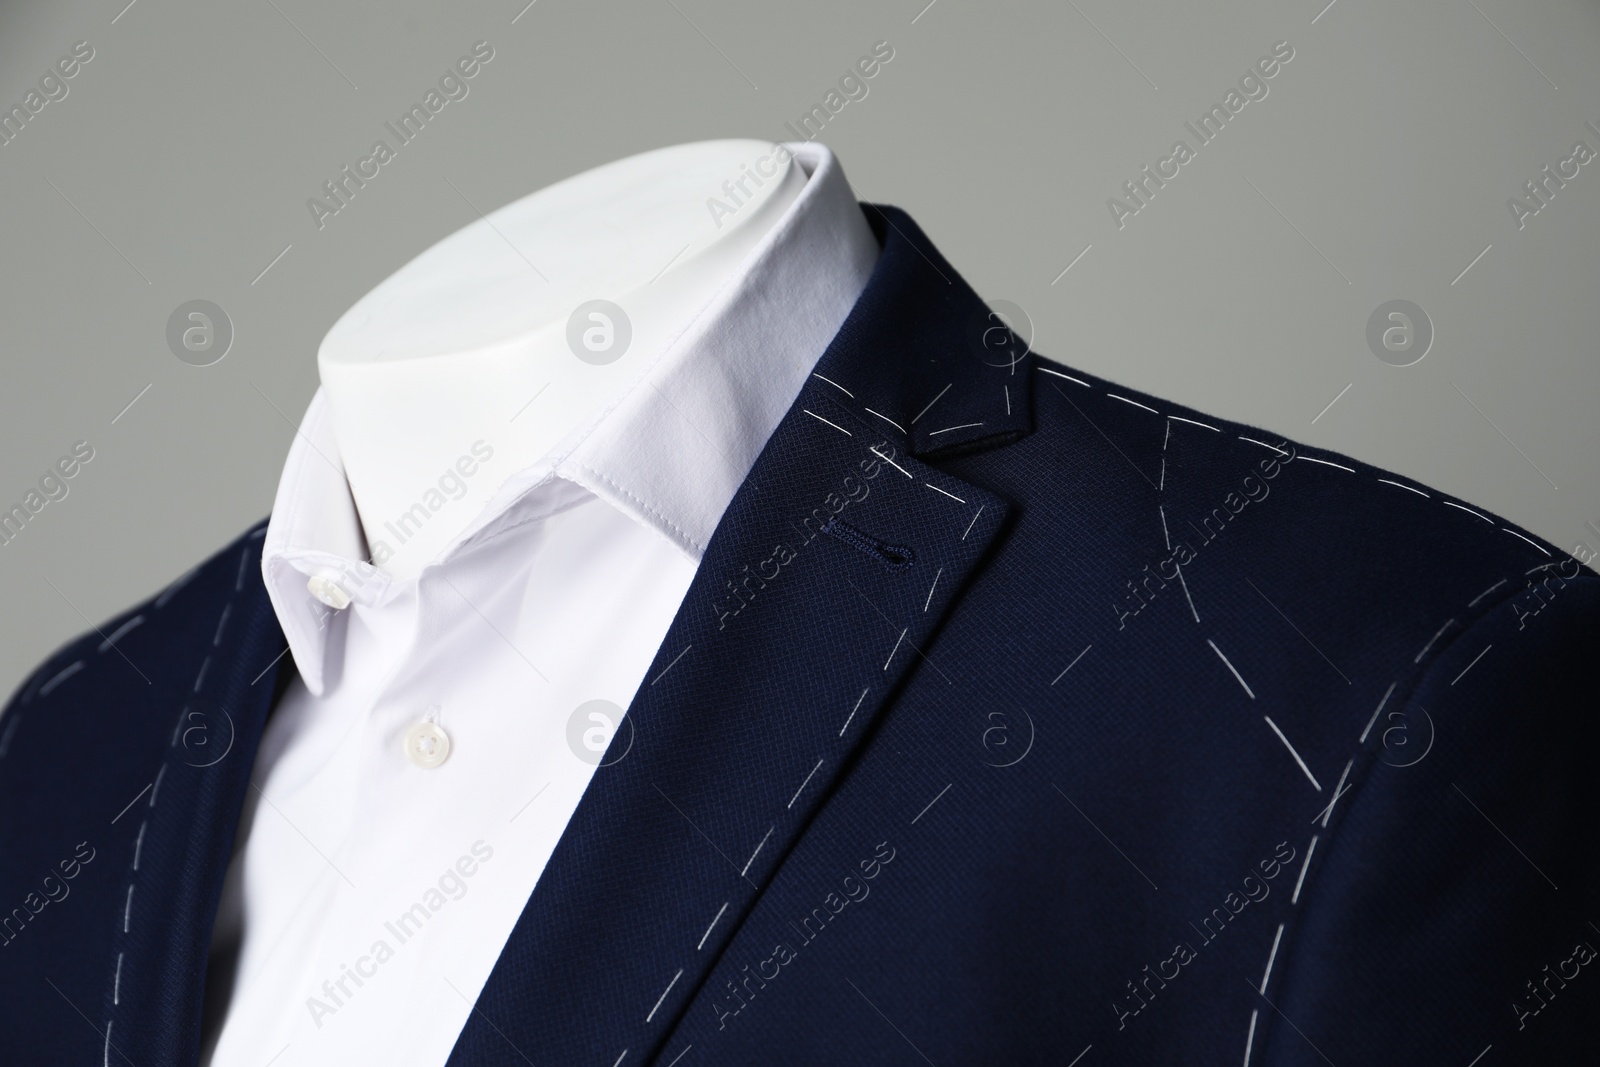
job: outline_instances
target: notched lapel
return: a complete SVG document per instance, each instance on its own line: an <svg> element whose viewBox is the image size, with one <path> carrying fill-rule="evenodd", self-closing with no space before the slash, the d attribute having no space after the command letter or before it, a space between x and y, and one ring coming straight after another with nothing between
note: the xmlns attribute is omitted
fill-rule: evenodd
<svg viewBox="0 0 1600 1067"><path fill-rule="evenodd" d="M944 673L927 651L938 626L1007 524L1006 501L913 456L938 450L915 430L917 410L942 389L946 415L969 447L984 437L999 441L1032 428L1026 376L1013 365L958 359L949 348L932 361L882 348L883 338L946 334L987 313L931 249L910 246L916 227L888 208L874 222L886 245L868 290L767 444L709 542L702 564L606 758L575 812L484 988L449 1062L456 1065L502 1062L512 1049L535 1062L645 1063L656 1055L731 938L904 679L912 671Z"/></svg>

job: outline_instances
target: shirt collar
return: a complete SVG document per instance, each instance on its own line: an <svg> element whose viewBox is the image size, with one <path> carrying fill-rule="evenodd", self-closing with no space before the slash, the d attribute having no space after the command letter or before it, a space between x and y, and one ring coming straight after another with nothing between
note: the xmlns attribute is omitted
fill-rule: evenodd
<svg viewBox="0 0 1600 1067"><path fill-rule="evenodd" d="M539 461L510 478L466 529L439 554L434 566L593 495L652 530L698 562L715 527L761 450L867 283L879 251L834 154L820 143L785 145L809 176L803 189L734 275L674 341L619 392L609 407L576 429ZM413 584L394 582L366 561L366 543L339 456L327 397L319 387L290 448L263 546L263 578L302 679L313 694L322 694L331 610L307 591L309 577L332 579L359 604L382 604Z"/></svg>

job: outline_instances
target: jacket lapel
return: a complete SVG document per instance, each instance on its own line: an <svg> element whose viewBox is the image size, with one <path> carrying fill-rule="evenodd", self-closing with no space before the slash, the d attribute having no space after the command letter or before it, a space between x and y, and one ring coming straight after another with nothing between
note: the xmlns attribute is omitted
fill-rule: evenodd
<svg viewBox="0 0 1600 1067"><path fill-rule="evenodd" d="M191 584L153 602L159 609L170 594L183 599L165 610L194 621L192 639L170 641L162 687L144 703L161 738L161 752L149 766L149 784L117 818L131 839L124 868L107 956L102 1014L105 1063L197 1063L207 966L213 924L260 735L275 695L284 642L260 576L261 531L257 529L207 565Z"/></svg>
<svg viewBox="0 0 1600 1067"><path fill-rule="evenodd" d="M533 1062L648 1063L851 759L852 754L909 671L943 672L926 654L931 638L1005 525L1010 509L1003 499L937 469L939 455L995 445L1031 431L1031 408L1019 345L900 211L867 208L884 249L870 283L726 511L658 655L493 971L451 1057L452 1065L503 1062L514 1052Z"/></svg>

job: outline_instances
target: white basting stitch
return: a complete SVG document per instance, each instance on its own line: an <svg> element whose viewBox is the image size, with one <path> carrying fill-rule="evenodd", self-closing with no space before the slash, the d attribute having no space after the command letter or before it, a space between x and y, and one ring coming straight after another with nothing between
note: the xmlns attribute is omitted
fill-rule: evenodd
<svg viewBox="0 0 1600 1067"><path fill-rule="evenodd" d="M666 1067L675 1067L675 1066L689 1050L693 1048L692 1044L685 1047Z"/></svg>
<svg viewBox="0 0 1600 1067"><path fill-rule="evenodd" d="M1287 455L1288 453L1276 447L1265 442L1239 435L1238 439L1250 443L1255 444L1273 451L1281 455Z"/></svg>
<svg viewBox="0 0 1600 1067"><path fill-rule="evenodd" d="M116 1005L120 1003L120 977L124 955L120 950L117 959L114 981L113 1000L113 1004Z"/></svg>
<svg viewBox="0 0 1600 1067"><path fill-rule="evenodd" d="M1472 509L1465 506L1448 500L1440 501L1447 506L1450 506L1466 512L1486 522L1493 523L1492 519Z"/></svg>
<svg viewBox="0 0 1600 1067"><path fill-rule="evenodd" d="M1518 532L1509 528L1501 527L1503 531L1523 540L1548 557L1552 554L1535 542Z"/></svg>
<svg viewBox="0 0 1600 1067"><path fill-rule="evenodd" d="M726 910L730 902L725 901L708 927L696 947L696 951L700 951L703 947L710 934Z"/></svg>
<svg viewBox="0 0 1600 1067"><path fill-rule="evenodd" d="M1479 601L1506 583L1506 579L1502 578L1469 602L1468 607L1475 607Z"/></svg>
<svg viewBox="0 0 1600 1067"><path fill-rule="evenodd" d="M1040 366L1036 365L1035 369L1048 374L1068 380L1085 387L1090 387L1088 383L1069 375Z"/></svg>
<svg viewBox="0 0 1600 1067"><path fill-rule="evenodd" d="M151 794L148 806L153 809L157 800L158 791L166 769L165 763L158 769L158 773L152 785Z"/></svg>
<svg viewBox="0 0 1600 1067"><path fill-rule="evenodd" d="M681 967L674 976L646 1018L647 1023L651 1021L663 1002L683 973L683 969ZM621 1063L621 1056L617 1062Z"/></svg>
<svg viewBox="0 0 1600 1067"><path fill-rule="evenodd" d="M1152 413L1161 414L1155 409L1136 401L1107 391L1105 395L1110 398L1119 400L1130 405L1141 408Z"/></svg>
<svg viewBox="0 0 1600 1067"><path fill-rule="evenodd" d="M145 621L143 614L134 617L117 628L101 642L97 649L98 652L103 653L114 646L118 639Z"/></svg>
<svg viewBox="0 0 1600 1067"><path fill-rule="evenodd" d="M904 429L898 423L879 412L869 408L863 408L866 412L886 421L893 426L903 434L905 433Z"/></svg>
<svg viewBox="0 0 1600 1067"><path fill-rule="evenodd" d="M1333 810L1345 790L1344 785L1347 776L1353 765L1353 756L1347 763L1335 787L1333 798L1320 815L1320 823L1326 829Z"/></svg>
<svg viewBox="0 0 1600 1067"><path fill-rule="evenodd" d="M1322 788L1310 769L1278 726L1269 716L1264 716L1265 721L1289 751L1305 775L1317 791L1321 792Z"/></svg>
<svg viewBox="0 0 1600 1067"><path fill-rule="evenodd" d="M820 758L817 763L808 774L792 797L790 801L786 806L786 810L792 809L793 805L816 772L823 765L824 759Z"/></svg>
<svg viewBox="0 0 1600 1067"><path fill-rule="evenodd" d="M1256 1028L1258 1013L1258 1009L1252 1009L1249 1029L1247 1035L1247 1041L1243 1063L1243 1067L1249 1067L1251 1056L1253 1043L1253 1039Z"/></svg>
<svg viewBox="0 0 1600 1067"><path fill-rule="evenodd" d="M141 824L137 837L132 865L132 870L138 871L142 849L142 844L149 820L145 820Z"/></svg>
<svg viewBox="0 0 1600 1067"><path fill-rule="evenodd" d="M1410 486L1389 479L1381 478L1377 478L1378 482L1401 488L1431 499L1430 494Z"/></svg>
<svg viewBox="0 0 1600 1067"><path fill-rule="evenodd" d="M933 593L937 586L939 579L942 574L942 565L936 573L935 578L930 586L929 592L924 607L924 614L928 611Z"/></svg>
<svg viewBox="0 0 1600 1067"><path fill-rule="evenodd" d="M980 507L973 517L963 534L962 539L964 541L980 516L986 505L980 505Z"/></svg>
<svg viewBox="0 0 1600 1067"><path fill-rule="evenodd" d="M0 759L4 758L8 750L12 737L21 721L21 714L20 710L11 713L3 731L0 731Z"/></svg>
<svg viewBox="0 0 1600 1067"><path fill-rule="evenodd" d="M1255 695L1243 678L1214 642L1208 638L1207 642L1244 689L1249 697L1254 701Z"/></svg>
<svg viewBox="0 0 1600 1067"><path fill-rule="evenodd" d="M1160 461L1160 475L1158 487L1158 491L1164 491L1164 483L1166 460L1164 453ZM1170 548L1170 544L1167 546Z"/></svg>
<svg viewBox="0 0 1600 1067"><path fill-rule="evenodd" d="M1364 744L1371 729L1398 682L1391 682L1384 695L1358 740L1358 746Z"/></svg>
<svg viewBox="0 0 1600 1067"><path fill-rule="evenodd" d="M1170 425L1171 417L1167 416L1165 423L1165 429L1163 441L1163 453L1166 449L1170 438Z"/></svg>
<svg viewBox="0 0 1600 1067"><path fill-rule="evenodd" d="M131 904L135 886L131 883L128 887L125 908L124 925L123 932L128 932L130 926L131 916Z"/></svg>
<svg viewBox="0 0 1600 1067"><path fill-rule="evenodd" d="M231 602L225 606L219 620L213 639L213 647L219 646L224 629L231 613Z"/></svg>
<svg viewBox="0 0 1600 1067"><path fill-rule="evenodd" d="M84 667L83 660L77 660L52 677L39 688L38 694L45 697L58 686Z"/></svg>
<svg viewBox="0 0 1600 1067"><path fill-rule="evenodd" d="M740 873L741 877L744 877L764 846L765 843L775 829L775 825L767 831L763 837Z"/></svg>
<svg viewBox="0 0 1600 1067"><path fill-rule="evenodd" d="M1472 667L1492 648L1492 644L1485 647L1456 677L1451 683L1452 686L1459 682Z"/></svg>
<svg viewBox="0 0 1600 1067"><path fill-rule="evenodd" d="M936 491L960 503L966 503L966 501L930 483L924 483L927 487Z"/></svg>
<svg viewBox="0 0 1600 1067"><path fill-rule="evenodd" d="M896 463L890 458L877 451L875 448L869 446L869 451L883 461L888 463L907 477L908 479L913 477L910 472Z"/></svg>
<svg viewBox="0 0 1600 1067"><path fill-rule="evenodd" d="M902 632L885 663L883 669L885 672L893 659L895 654L903 641L905 636L909 629L905 627Z"/></svg>
<svg viewBox="0 0 1600 1067"><path fill-rule="evenodd" d="M1314 834L1311 839L1291 898L1291 905L1297 904L1313 852L1318 841L1318 835Z"/></svg>
<svg viewBox="0 0 1600 1067"><path fill-rule="evenodd" d="M1086 653L1093 647L1092 643L1084 648L1063 670L1050 684L1052 686L1058 682Z"/></svg>
<svg viewBox="0 0 1600 1067"><path fill-rule="evenodd" d="M936 435L961 429L982 426L983 422L976 422L974 423L962 424L941 429L929 433L930 437Z"/></svg>
<svg viewBox="0 0 1600 1067"><path fill-rule="evenodd" d="M913 425L935 405L953 386L953 381L938 393L930 403L909 421Z"/></svg>
<svg viewBox="0 0 1600 1067"><path fill-rule="evenodd" d="M1414 663L1419 663L1427 654L1435 642L1449 627L1455 623L1455 619L1451 618L1433 635L1414 658Z"/></svg>
<svg viewBox="0 0 1600 1067"><path fill-rule="evenodd" d="M813 372L813 376L838 389L853 400L854 394L837 383L818 373Z"/></svg>
<svg viewBox="0 0 1600 1067"><path fill-rule="evenodd" d="M628 1048L624 1048L612 1065L612 1067L620 1067L620 1065L625 1058L629 1050Z"/></svg>
<svg viewBox="0 0 1600 1067"><path fill-rule="evenodd" d="M210 663L210 656L208 655L203 661L195 681L192 691L197 694L200 690Z"/></svg>
<svg viewBox="0 0 1600 1067"><path fill-rule="evenodd" d="M1276 955L1284 928L1284 924L1280 923L1278 927L1266 966L1265 972L1258 991L1263 996L1269 983Z"/></svg>
<svg viewBox="0 0 1600 1067"><path fill-rule="evenodd" d="M911 824L915 824L934 804L938 802L953 785L953 782L947 784L922 810L918 815L911 820Z"/></svg>
<svg viewBox="0 0 1600 1067"><path fill-rule="evenodd" d="M864 688L862 693L846 720L839 733L839 738L843 736L853 718L854 714L858 711L861 704L870 689L870 686Z"/></svg>
<svg viewBox="0 0 1600 1067"><path fill-rule="evenodd" d="M854 436L851 432L808 409L802 409L803 412L831 427L849 436Z"/></svg>
<svg viewBox="0 0 1600 1067"><path fill-rule="evenodd" d="M246 569L250 556L250 551L248 545L241 554L241 557L236 578L235 592L242 590L243 582Z"/></svg>
<svg viewBox="0 0 1600 1067"><path fill-rule="evenodd" d="M1177 421L1183 422L1216 432L1220 432L1218 427L1182 417L1169 415L1167 418Z"/></svg>
<svg viewBox="0 0 1600 1067"><path fill-rule="evenodd" d="M1164 512L1164 506L1158 504L1163 530L1165 546L1169 552L1171 549L1170 536ZM1163 472L1164 470L1164 458L1163 460Z"/></svg>
<svg viewBox="0 0 1600 1067"><path fill-rule="evenodd" d="M1199 617L1182 572L1181 566L1176 567L1181 586L1185 593L1186 599L1191 610L1191 613L1196 623L1200 622Z"/></svg>
<svg viewBox="0 0 1600 1067"><path fill-rule="evenodd" d="M1005 393L1006 409L1006 413L1009 417L1011 413L1011 404L1009 394L1009 385L1003 385L1004 395Z"/></svg>
<svg viewBox="0 0 1600 1067"><path fill-rule="evenodd" d="M110 1067L109 1058L109 1052L111 1045L111 1035L113 1020L108 1019L106 1025L105 1039L103 1053L103 1067Z"/></svg>
<svg viewBox="0 0 1600 1067"><path fill-rule="evenodd" d="M1332 467L1352 473L1355 473L1354 469L1334 462L1304 455L1300 455L1298 458L1305 461Z"/></svg>

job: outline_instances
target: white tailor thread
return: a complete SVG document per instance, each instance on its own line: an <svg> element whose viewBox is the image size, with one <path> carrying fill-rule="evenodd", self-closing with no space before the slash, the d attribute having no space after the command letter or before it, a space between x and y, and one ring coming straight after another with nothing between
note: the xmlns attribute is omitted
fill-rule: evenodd
<svg viewBox="0 0 1600 1067"><path fill-rule="evenodd" d="M1276 955L1284 928L1284 924L1280 923L1276 932L1263 977L1258 993L1264 995L1269 982Z"/></svg>
<svg viewBox="0 0 1600 1067"><path fill-rule="evenodd" d="M1085 387L1089 387L1089 384L1081 380L1066 374L1046 368L1042 366L1036 366L1036 369L1044 373L1071 381Z"/></svg>
<svg viewBox="0 0 1600 1067"><path fill-rule="evenodd" d="M823 764L824 760L820 758L816 764L808 774L790 801L786 806L786 810L792 809L793 805L816 772Z"/></svg>
<svg viewBox="0 0 1600 1067"><path fill-rule="evenodd" d="M1441 502L1448 506L1462 510L1476 517L1492 524L1493 520L1482 514L1472 509L1450 501L1446 500Z"/></svg>
<svg viewBox="0 0 1600 1067"><path fill-rule="evenodd" d="M115 641L145 621L143 614L136 616L124 623L116 629L101 642L97 649L98 652L103 653L114 646Z"/></svg>
<svg viewBox="0 0 1600 1067"><path fill-rule="evenodd" d="M683 973L683 969L681 967L674 976L646 1018L647 1023L651 1021L663 1002Z"/></svg>
<svg viewBox="0 0 1600 1067"><path fill-rule="evenodd" d="M1378 477L1377 481L1404 489L1425 497L1429 497L1429 494L1413 487L1391 480Z"/></svg>
<svg viewBox="0 0 1600 1067"><path fill-rule="evenodd" d="M1217 427L1190 419L1178 416L1167 416L1168 418L1193 425L1216 432L1221 432Z"/></svg>
<svg viewBox="0 0 1600 1067"><path fill-rule="evenodd" d="M984 509L987 505L980 505L980 507L973 517L963 534L962 540L964 541L969 534Z"/></svg>
<svg viewBox="0 0 1600 1067"><path fill-rule="evenodd" d="M46 696L64 681L83 668L84 664L82 660L77 660L52 677L39 688L38 695Z"/></svg>
<svg viewBox="0 0 1600 1067"><path fill-rule="evenodd" d="M870 688L870 686L864 688L862 693L849 715L842 726L838 736L842 737L853 719L854 715L861 705Z"/></svg>
<svg viewBox="0 0 1600 1067"><path fill-rule="evenodd" d="M729 902L725 901L708 927L696 947L696 951L701 950L709 937L710 934L728 907Z"/></svg>
<svg viewBox="0 0 1600 1067"><path fill-rule="evenodd" d="M805 413L837 430L849 436L854 436L850 431L813 412L808 409L802 409Z"/></svg>
<svg viewBox="0 0 1600 1067"><path fill-rule="evenodd" d="M741 877L745 876L756 858L775 829L775 825L767 831L740 873Z"/></svg>
<svg viewBox="0 0 1600 1067"><path fill-rule="evenodd" d="M912 478L911 473L888 457L879 452L874 448L869 446L869 451L879 458L888 463L907 477Z"/></svg>
<svg viewBox="0 0 1600 1067"><path fill-rule="evenodd" d="M828 378L818 373L813 372L813 376L837 388L847 396L854 399L854 395L842 386Z"/></svg>
<svg viewBox="0 0 1600 1067"><path fill-rule="evenodd" d="M1289 751L1306 776L1317 791L1321 792L1321 786L1304 761L1284 734L1269 716L1263 716L1265 720Z"/></svg>
<svg viewBox="0 0 1600 1067"><path fill-rule="evenodd" d="M1107 392L1105 395L1110 398L1119 400L1130 405L1141 408L1155 414L1160 414L1156 409L1122 396Z"/></svg>
<svg viewBox="0 0 1600 1067"><path fill-rule="evenodd" d="M1297 904L1309 865L1310 861L1318 840L1318 835L1312 835L1291 899L1291 905Z"/></svg>
<svg viewBox="0 0 1600 1067"><path fill-rule="evenodd" d="M1239 673L1212 640L1208 638L1208 643L1238 681L1252 700L1255 699L1255 695Z"/></svg>
<svg viewBox="0 0 1600 1067"><path fill-rule="evenodd" d="M1358 740L1358 745L1364 745L1369 733L1397 683L1392 681Z"/></svg>
<svg viewBox="0 0 1600 1067"><path fill-rule="evenodd" d="M1530 539L1518 532L1509 528L1501 527L1503 531L1523 540L1548 557L1551 555L1547 550Z"/></svg>

